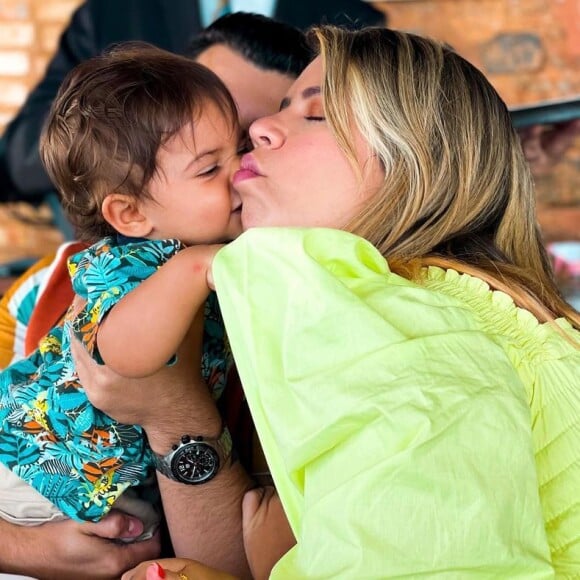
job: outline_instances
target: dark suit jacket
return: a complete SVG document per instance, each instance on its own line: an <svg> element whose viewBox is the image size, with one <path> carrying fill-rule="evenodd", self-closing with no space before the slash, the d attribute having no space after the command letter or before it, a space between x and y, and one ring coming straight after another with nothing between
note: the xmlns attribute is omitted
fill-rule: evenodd
<svg viewBox="0 0 580 580"><path fill-rule="evenodd" d="M7 199L9 194L18 199L33 199L53 188L42 166L38 151L39 136L44 119L63 79L76 64L97 54L113 43L128 40L143 40L177 53L184 52L190 39L202 28L197 0L87 0L75 12L69 25L62 35L58 49L41 81L30 94L22 109L7 128L0 144L0 181L0 201ZM361 0L279 0L273 17L304 29L317 22L364 25L383 23L383 15Z"/></svg>

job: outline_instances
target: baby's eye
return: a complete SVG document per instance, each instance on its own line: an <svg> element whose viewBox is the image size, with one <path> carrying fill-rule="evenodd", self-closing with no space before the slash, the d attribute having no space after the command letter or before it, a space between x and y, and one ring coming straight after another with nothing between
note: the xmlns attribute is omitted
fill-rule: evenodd
<svg viewBox="0 0 580 580"><path fill-rule="evenodd" d="M215 164L214 164L203 169L196 174L197 177L202 177L210 175L214 173L219 169L219 165Z"/></svg>

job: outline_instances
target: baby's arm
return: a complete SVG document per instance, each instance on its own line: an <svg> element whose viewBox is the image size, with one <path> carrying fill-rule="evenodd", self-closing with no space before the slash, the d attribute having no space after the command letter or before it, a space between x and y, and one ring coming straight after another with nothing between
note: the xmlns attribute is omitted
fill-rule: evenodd
<svg viewBox="0 0 580 580"><path fill-rule="evenodd" d="M194 246L184 249L171 258L152 275L119 301L106 316L98 330L97 343L100 354L105 364L120 375L135 378L151 375L165 365L175 353L186 336L198 311L202 308L209 293L207 274L214 256L221 245L207 246Z"/></svg>

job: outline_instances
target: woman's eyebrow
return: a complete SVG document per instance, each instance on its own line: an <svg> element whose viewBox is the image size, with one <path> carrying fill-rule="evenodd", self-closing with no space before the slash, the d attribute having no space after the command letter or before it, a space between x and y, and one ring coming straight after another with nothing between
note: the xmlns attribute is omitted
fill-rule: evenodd
<svg viewBox="0 0 580 580"><path fill-rule="evenodd" d="M321 86L312 86L306 88L302 91L300 95L302 99L307 99L320 94L321 92ZM286 97L282 99L280 106L280 111L288 107L291 103L291 97Z"/></svg>

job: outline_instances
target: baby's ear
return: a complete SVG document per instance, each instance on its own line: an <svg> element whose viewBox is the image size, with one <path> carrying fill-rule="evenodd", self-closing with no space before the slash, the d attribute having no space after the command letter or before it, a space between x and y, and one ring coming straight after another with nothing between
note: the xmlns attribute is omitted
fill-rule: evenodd
<svg viewBox="0 0 580 580"><path fill-rule="evenodd" d="M104 219L120 234L130 237L146 237L151 233L153 226L148 217L142 213L140 206L137 200L129 195L117 193L109 193L102 202L101 211Z"/></svg>

